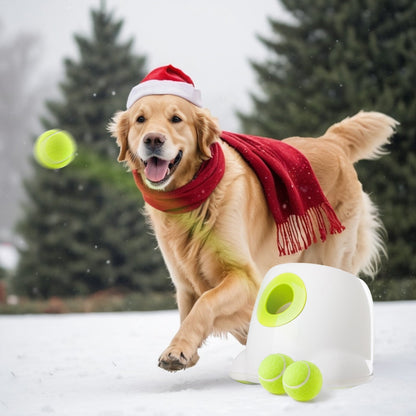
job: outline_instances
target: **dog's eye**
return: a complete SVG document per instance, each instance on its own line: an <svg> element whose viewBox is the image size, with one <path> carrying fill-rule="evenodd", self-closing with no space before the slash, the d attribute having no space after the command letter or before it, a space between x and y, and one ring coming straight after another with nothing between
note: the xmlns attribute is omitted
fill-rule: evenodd
<svg viewBox="0 0 416 416"><path fill-rule="evenodd" d="M144 123L146 120L144 116L139 116L136 121L139 123Z"/></svg>
<svg viewBox="0 0 416 416"><path fill-rule="evenodd" d="M171 118L171 122L174 123L179 123L183 120L181 118L175 115Z"/></svg>

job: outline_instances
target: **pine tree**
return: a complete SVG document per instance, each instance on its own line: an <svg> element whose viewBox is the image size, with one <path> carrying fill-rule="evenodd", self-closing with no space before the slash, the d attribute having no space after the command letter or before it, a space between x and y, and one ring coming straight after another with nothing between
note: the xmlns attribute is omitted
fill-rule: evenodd
<svg viewBox="0 0 416 416"><path fill-rule="evenodd" d="M46 128L55 128L58 120L60 129L68 129L81 144L94 144L94 150L114 158L117 150L113 142L103 139L103 133L107 124L115 109L125 109L126 100L132 85L137 84L145 75L145 57L132 54L133 39L122 43L118 40L123 25L123 21L114 21L113 17L103 6L99 9L91 12L93 31L91 38L75 34L75 41L79 49L80 60L65 59L66 78L60 85L64 101L47 101L47 107L54 118L43 120Z"/></svg>
<svg viewBox="0 0 416 416"><path fill-rule="evenodd" d="M358 163L359 175L365 189L380 208L383 221L387 229L389 259L383 266L379 278L398 279L416 275L416 258L412 254L416 245L416 217L414 211L416 200L416 97L414 93L414 75L416 71L414 52L416 45L416 3L412 0L318 0L313 2L305 0L280 0L293 17L292 22L283 22L273 18L269 19L273 35L269 38L260 37L260 42L269 50L269 58L264 62L251 62L261 88L261 93L252 94L253 109L250 114L239 114L243 129L250 133L280 138L296 135L315 136L322 134L329 125L361 110L372 110L384 112L399 120L401 125L389 148L390 154L377 161Z"/></svg>
<svg viewBox="0 0 416 416"><path fill-rule="evenodd" d="M156 243L146 227L144 219L139 210L143 202L130 174L116 162L116 145L105 129L113 113L124 107L128 89L143 78L145 58L132 54L132 41L123 44L118 41L122 23L116 21L102 8L92 12L93 39L75 36L80 52L80 61L65 60L66 78L61 85L63 100L59 102L48 102L51 117L44 119L46 128L57 127L70 131L78 142L79 148L78 155L73 163L61 170L53 171L34 165L33 174L25 183L28 202L24 207L25 215L18 225L18 230L27 244L22 251L14 284L17 293L35 297L65 296L84 295L115 286L143 292L170 292L171 288L161 256L155 249Z"/></svg>

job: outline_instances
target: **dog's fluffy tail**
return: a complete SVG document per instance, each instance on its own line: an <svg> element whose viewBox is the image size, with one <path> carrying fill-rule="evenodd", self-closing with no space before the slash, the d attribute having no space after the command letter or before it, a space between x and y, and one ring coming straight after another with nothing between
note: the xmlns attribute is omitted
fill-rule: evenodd
<svg viewBox="0 0 416 416"><path fill-rule="evenodd" d="M342 147L353 164L362 159L376 159L386 153L384 146L389 143L389 138L395 133L395 128L399 123L392 118L384 114L377 112L366 112L362 111L352 117L349 117L336 124L332 125L326 132L324 137L329 139L336 140L338 145Z"/></svg>
<svg viewBox="0 0 416 416"><path fill-rule="evenodd" d="M323 138L334 142L341 147L351 162L354 163L362 159L376 159L387 153L385 147L389 142L390 137L394 134L396 126L399 124L396 120L384 114L377 112L364 112L362 111L352 117L345 119L338 123L333 125L328 129ZM374 278L379 268L382 255L387 256L384 240L385 230L379 217L377 208L374 206L367 194L363 192L363 208L359 230L357 250L365 260L360 267L360 271L365 274Z"/></svg>

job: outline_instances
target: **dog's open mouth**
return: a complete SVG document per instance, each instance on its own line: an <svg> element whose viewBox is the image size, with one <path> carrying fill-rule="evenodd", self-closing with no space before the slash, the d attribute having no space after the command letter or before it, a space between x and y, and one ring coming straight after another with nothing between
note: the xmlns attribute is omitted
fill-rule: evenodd
<svg viewBox="0 0 416 416"><path fill-rule="evenodd" d="M145 166L144 172L146 177L149 181L153 183L158 184L165 182L174 172L179 164L182 158L182 151L179 151L176 157L171 161L158 158L159 157L152 157L143 162Z"/></svg>

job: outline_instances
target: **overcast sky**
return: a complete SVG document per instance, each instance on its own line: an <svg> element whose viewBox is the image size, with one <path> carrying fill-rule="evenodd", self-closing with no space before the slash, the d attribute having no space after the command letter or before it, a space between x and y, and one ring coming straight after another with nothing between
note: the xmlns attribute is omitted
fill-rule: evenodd
<svg viewBox="0 0 416 416"><path fill-rule="evenodd" d="M226 130L236 130L239 125L234 115L235 109L248 109L250 104L248 92L257 90L255 83L255 75L249 64L248 59L264 60L268 53L256 38L256 34L270 36L271 30L267 21L268 16L282 18L286 17L278 0L106 0L107 9L116 11L114 16L125 21L122 34L123 38L135 38L135 51L148 57L149 70L161 65L172 64L190 75L197 87L202 90L204 106L210 109L213 115L219 118L222 128ZM38 68L42 76L62 71L62 57L76 57L76 48L73 39L73 33L89 34L91 27L89 10L99 6L101 0L0 0L2 30L0 35L8 37L20 31L39 33L42 41L41 62Z"/></svg>

